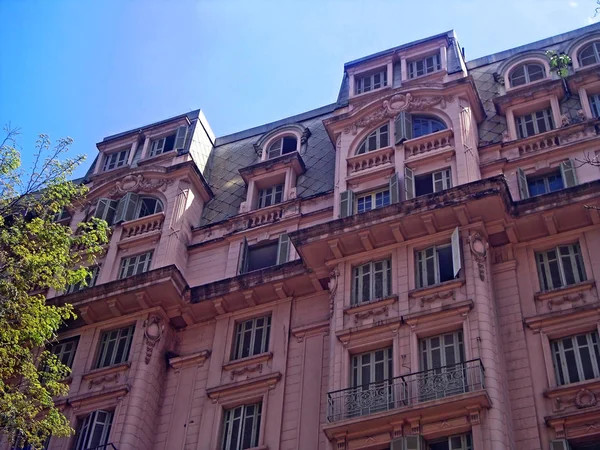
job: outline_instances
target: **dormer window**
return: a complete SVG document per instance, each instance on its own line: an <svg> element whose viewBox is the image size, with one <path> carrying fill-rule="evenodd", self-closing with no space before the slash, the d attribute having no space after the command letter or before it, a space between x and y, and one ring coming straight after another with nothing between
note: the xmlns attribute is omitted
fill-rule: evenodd
<svg viewBox="0 0 600 450"><path fill-rule="evenodd" d="M436 54L428 56L424 58L408 62L408 75L410 79L416 78L422 76L441 70L441 63L440 54L436 52Z"/></svg>
<svg viewBox="0 0 600 450"><path fill-rule="evenodd" d="M544 65L531 63L532 64L524 64L519 66L511 72L509 78L511 87L515 87L523 85L543 79L546 77L545 70L543 66Z"/></svg>
<svg viewBox="0 0 600 450"><path fill-rule="evenodd" d="M416 138L433 133L444 130L447 128L444 122L438 119L430 117L424 116L412 116L412 124L413 134L412 138Z"/></svg>
<svg viewBox="0 0 600 450"><path fill-rule="evenodd" d="M262 208L274 205L283 202L283 196L284 184L279 184L265 189L260 189L258 195L258 202L257 207Z"/></svg>
<svg viewBox="0 0 600 450"><path fill-rule="evenodd" d="M554 125L551 108L536 111L531 113L516 117L517 133L520 139L526 138L537 134L546 132L554 129Z"/></svg>
<svg viewBox="0 0 600 450"><path fill-rule="evenodd" d="M375 90L387 86L387 69L383 67L383 69L371 74L355 76L355 95L357 95Z"/></svg>
<svg viewBox="0 0 600 450"><path fill-rule="evenodd" d="M286 154L293 152L297 150L297 138L294 136L284 136L276 140L269 146L267 154L268 160Z"/></svg>
<svg viewBox="0 0 600 450"><path fill-rule="evenodd" d="M589 44L583 48L580 52L578 56L579 64L581 67L596 64L600 62L600 41L596 41Z"/></svg>
<svg viewBox="0 0 600 450"><path fill-rule="evenodd" d="M598 118L600 118L600 94L594 94L596 95L591 95L589 98L590 105L593 117Z"/></svg>
<svg viewBox="0 0 600 450"><path fill-rule="evenodd" d="M99 198L94 215L94 217L104 220L110 225L143 217L163 211L163 205L161 201L152 197L140 197L137 193L129 192L123 198L116 200L105 198Z"/></svg>
<svg viewBox="0 0 600 450"><path fill-rule="evenodd" d="M187 134L188 128L187 126L180 126L175 133L156 139L151 142L150 151L150 156L155 156L174 150L180 150L185 148L185 142Z"/></svg>
<svg viewBox="0 0 600 450"><path fill-rule="evenodd" d="M102 168L102 171L107 171L112 170L116 168L121 167L126 165L128 160L130 148L116 152L104 155L104 160Z"/></svg>
<svg viewBox="0 0 600 450"><path fill-rule="evenodd" d="M373 151L382 148L389 147L389 125L385 124L375 130L369 134L361 144L358 149L356 153L358 155Z"/></svg>

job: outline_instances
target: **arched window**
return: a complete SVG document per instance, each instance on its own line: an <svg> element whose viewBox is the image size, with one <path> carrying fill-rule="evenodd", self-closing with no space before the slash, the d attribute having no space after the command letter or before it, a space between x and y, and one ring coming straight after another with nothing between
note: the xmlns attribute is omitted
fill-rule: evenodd
<svg viewBox="0 0 600 450"><path fill-rule="evenodd" d="M413 134L412 138L415 138L447 129L445 123L438 119L432 117L424 116L412 116L412 120Z"/></svg>
<svg viewBox="0 0 600 450"><path fill-rule="evenodd" d="M270 159L286 154L293 152L297 150L297 138L294 136L284 136L277 139L269 146L267 154L267 158Z"/></svg>
<svg viewBox="0 0 600 450"><path fill-rule="evenodd" d="M161 201L155 198L151 197L140 197L137 204L137 209L136 218L139 218L154 214L163 211L163 205Z"/></svg>
<svg viewBox="0 0 600 450"><path fill-rule="evenodd" d="M536 81L546 78L545 70L542 64L523 64L514 69L510 74L509 78L511 87L515 87L527 84Z"/></svg>
<svg viewBox="0 0 600 450"><path fill-rule="evenodd" d="M582 48L578 55L579 65L583 67L584 66L592 65L600 62L600 41L596 41L589 44Z"/></svg>
<svg viewBox="0 0 600 450"><path fill-rule="evenodd" d="M382 148L389 146L389 125L385 124L375 130L369 134L361 144L358 149L356 153L358 155L362 154Z"/></svg>

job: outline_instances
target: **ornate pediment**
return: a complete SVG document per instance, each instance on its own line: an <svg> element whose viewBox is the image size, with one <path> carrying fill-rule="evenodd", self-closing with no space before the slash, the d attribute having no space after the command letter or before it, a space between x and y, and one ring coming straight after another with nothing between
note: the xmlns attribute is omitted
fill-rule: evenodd
<svg viewBox="0 0 600 450"><path fill-rule="evenodd" d="M130 174L115 182L115 187L109 191L109 196L111 197L123 195L128 192L150 192L158 190L165 191L167 187L173 183L173 180L163 178L161 179L147 179L141 174Z"/></svg>

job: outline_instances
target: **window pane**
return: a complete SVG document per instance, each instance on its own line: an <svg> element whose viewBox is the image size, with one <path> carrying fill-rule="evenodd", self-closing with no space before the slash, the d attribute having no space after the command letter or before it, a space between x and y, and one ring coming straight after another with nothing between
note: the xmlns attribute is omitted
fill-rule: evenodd
<svg viewBox="0 0 600 450"><path fill-rule="evenodd" d="M440 282L451 280L454 278L452 256L452 249L449 245L448 247L439 248L438 251L439 268L440 278Z"/></svg>

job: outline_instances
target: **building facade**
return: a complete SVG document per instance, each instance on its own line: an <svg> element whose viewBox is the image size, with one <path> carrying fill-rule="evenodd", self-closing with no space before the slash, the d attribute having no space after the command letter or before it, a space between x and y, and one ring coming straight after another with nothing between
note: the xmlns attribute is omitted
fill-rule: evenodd
<svg viewBox="0 0 600 450"><path fill-rule="evenodd" d="M74 304L79 318L62 332L53 350L71 369L69 397L57 399L78 434L69 439L50 439L49 450L239 450L383 450L600 449L600 300L595 280L600 278L600 168L591 161L600 154L600 24L467 62L453 31L347 62L337 103L259 127L216 139L200 110L103 139L85 181L91 189L86 207L58 218L73 225L94 215L111 223L112 235L87 287L71 286L66 293L49 293L49 302ZM564 80L552 72L545 50L568 53L573 62Z"/></svg>

